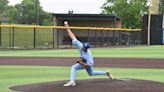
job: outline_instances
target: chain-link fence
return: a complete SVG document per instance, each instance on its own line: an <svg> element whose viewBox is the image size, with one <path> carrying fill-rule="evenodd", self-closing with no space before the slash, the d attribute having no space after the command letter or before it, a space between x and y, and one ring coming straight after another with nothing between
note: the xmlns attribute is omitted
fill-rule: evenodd
<svg viewBox="0 0 164 92"><path fill-rule="evenodd" d="M8 48L17 49L49 49L53 48L55 49L72 48L71 41L66 31L65 32L65 27L59 26L26 26L20 25L22 26L14 25L0 25L0 48L4 49ZM130 29L110 28L99 28L93 27L95 28L87 27L70 27L80 41L85 42L87 42L91 43L92 47L102 47L119 46L123 46L140 45L141 43L141 33L140 29Z"/></svg>

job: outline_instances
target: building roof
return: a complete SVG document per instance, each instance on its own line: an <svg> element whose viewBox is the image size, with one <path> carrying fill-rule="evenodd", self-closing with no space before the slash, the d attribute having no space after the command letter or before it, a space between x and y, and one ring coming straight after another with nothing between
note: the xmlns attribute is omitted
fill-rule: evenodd
<svg viewBox="0 0 164 92"><path fill-rule="evenodd" d="M54 13L53 16L57 18L59 20L94 20L92 21L97 20L95 21L100 20L113 21L118 20L116 21L120 20L120 18L112 14L66 14L58 13Z"/></svg>

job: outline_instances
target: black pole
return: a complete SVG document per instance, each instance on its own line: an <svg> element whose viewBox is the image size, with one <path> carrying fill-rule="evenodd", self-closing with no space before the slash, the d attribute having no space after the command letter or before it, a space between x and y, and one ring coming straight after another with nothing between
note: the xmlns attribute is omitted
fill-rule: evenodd
<svg viewBox="0 0 164 92"><path fill-rule="evenodd" d="M114 29L113 33L114 39L113 43L114 41L113 45L116 45L116 31ZM116 15L114 18L114 28L116 28Z"/></svg>
<svg viewBox="0 0 164 92"><path fill-rule="evenodd" d="M109 46L109 39L110 41L109 36L109 30L107 30L107 46Z"/></svg>
<svg viewBox="0 0 164 92"><path fill-rule="evenodd" d="M101 46L103 46L103 30L100 30L101 34Z"/></svg>
<svg viewBox="0 0 164 92"><path fill-rule="evenodd" d="M0 46L2 46L2 36L1 27L0 28ZM0 20L0 25L1 25L1 21Z"/></svg>
<svg viewBox="0 0 164 92"><path fill-rule="evenodd" d="M127 35L127 31L125 31L125 45L127 45L127 38L128 40Z"/></svg>
<svg viewBox="0 0 164 92"><path fill-rule="evenodd" d="M90 42L90 35L88 34L90 34L89 30L90 32L89 28L87 31L88 39L87 37L87 42Z"/></svg>
<svg viewBox="0 0 164 92"><path fill-rule="evenodd" d="M131 31L130 34L130 42L132 46L133 44L133 31Z"/></svg>
<svg viewBox="0 0 164 92"><path fill-rule="evenodd" d="M54 32L55 34L55 29L53 27L53 38L52 36L53 40L52 38L53 42L53 48L55 48L54 42L55 40Z"/></svg>
<svg viewBox="0 0 164 92"><path fill-rule="evenodd" d="M14 28L9 28L9 45L10 47L15 46L11 44L13 44L13 40L12 40L14 37ZM11 24L11 22L9 21L10 26ZM11 32L11 30L12 30L12 31ZM12 32L13 32L13 33L12 34Z"/></svg>
<svg viewBox="0 0 164 92"><path fill-rule="evenodd" d="M9 46L12 47L13 45L12 46L13 42L13 27L11 32L11 28L9 28Z"/></svg>
<svg viewBox="0 0 164 92"><path fill-rule="evenodd" d="M36 15L35 13L35 24L38 25L38 0L36 0L35 5L35 9L36 7L35 11Z"/></svg>
<svg viewBox="0 0 164 92"><path fill-rule="evenodd" d="M118 29L119 33L119 45L121 45L122 38L121 37L121 31L119 30Z"/></svg>
<svg viewBox="0 0 164 92"><path fill-rule="evenodd" d="M113 42L112 44L115 45L115 31L112 30L113 36L113 40L112 38Z"/></svg>
<svg viewBox="0 0 164 92"><path fill-rule="evenodd" d="M59 30L57 28L57 49L59 49Z"/></svg>
<svg viewBox="0 0 164 92"><path fill-rule="evenodd" d="M12 48L14 48L15 44L15 39L14 35L15 35L14 27L12 27Z"/></svg>
<svg viewBox="0 0 164 92"><path fill-rule="evenodd" d="M106 36L105 34L104 36L105 41L104 39L105 44L105 47L108 47L108 33L106 29L105 32Z"/></svg>
<svg viewBox="0 0 164 92"><path fill-rule="evenodd" d="M36 48L36 28L34 28L33 35L33 48Z"/></svg>
<svg viewBox="0 0 164 92"><path fill-rule="evenodd" d="M97 42L97 31L95 29L95 38L94 36L95 40L94 38L95 44L94 44L96 48Z"/></svg>
<svg viewBox="0 0 164 92"><path fill-rule="evenodd" d="M35 0L35 25L37 25L37 0ZM35 29L34 28L34 30L35 30Z"/></svg>

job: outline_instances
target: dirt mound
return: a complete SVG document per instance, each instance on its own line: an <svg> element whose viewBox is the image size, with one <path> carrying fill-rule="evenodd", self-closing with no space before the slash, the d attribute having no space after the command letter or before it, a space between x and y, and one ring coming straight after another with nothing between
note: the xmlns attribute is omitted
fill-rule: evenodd
<svg viewBox="0 0 164 92"><path fill-rule="evenodd" d="M77 80L77 86L73 87L63 87L63 84L67 82L68 81L60 81L50 82L42 83L32 84L16 86L9 88L16 91L27 92L163 92L164 90L164 83L157 82L151 81L142 80L130 79L116 79L112 80L106 79L89 79L87 80Z"/></svg>

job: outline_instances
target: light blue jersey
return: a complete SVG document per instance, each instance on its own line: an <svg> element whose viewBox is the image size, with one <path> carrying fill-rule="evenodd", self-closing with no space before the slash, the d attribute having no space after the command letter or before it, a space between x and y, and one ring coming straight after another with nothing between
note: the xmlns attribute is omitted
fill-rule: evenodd
<svg viewBox="0 0 164 92"><path fill-rule="evenodd" d="M78 48L80 52L80 56L85 59L87 64L91 66L93 66L94 62L93 57L90 50L88 48L86 53L85 51L84 53L83 49L82 51L83 45L80 41L75 38L75 39L72 40L72 44Z"/></svg>
<svg viewBox="0 0 164 92"><path fill-rule="evenodd" d="M99 70L95 71L94 72L93 67L94 61L92 55L89 49L87 49L87 52L85 52L82 50L83 46L83 45L80 41L75 38L75 39L72 40L72 44L78 48L80 52L80 56L86 60L86 63L91 67L86 68L82 65L78 63L74 64L71 68L70 82L71 81L75 81L75 77L76 73L77 70L86 69L86 70L90 76L99 75L105 75L108 73L105 71L97 71Z"/></svg>

